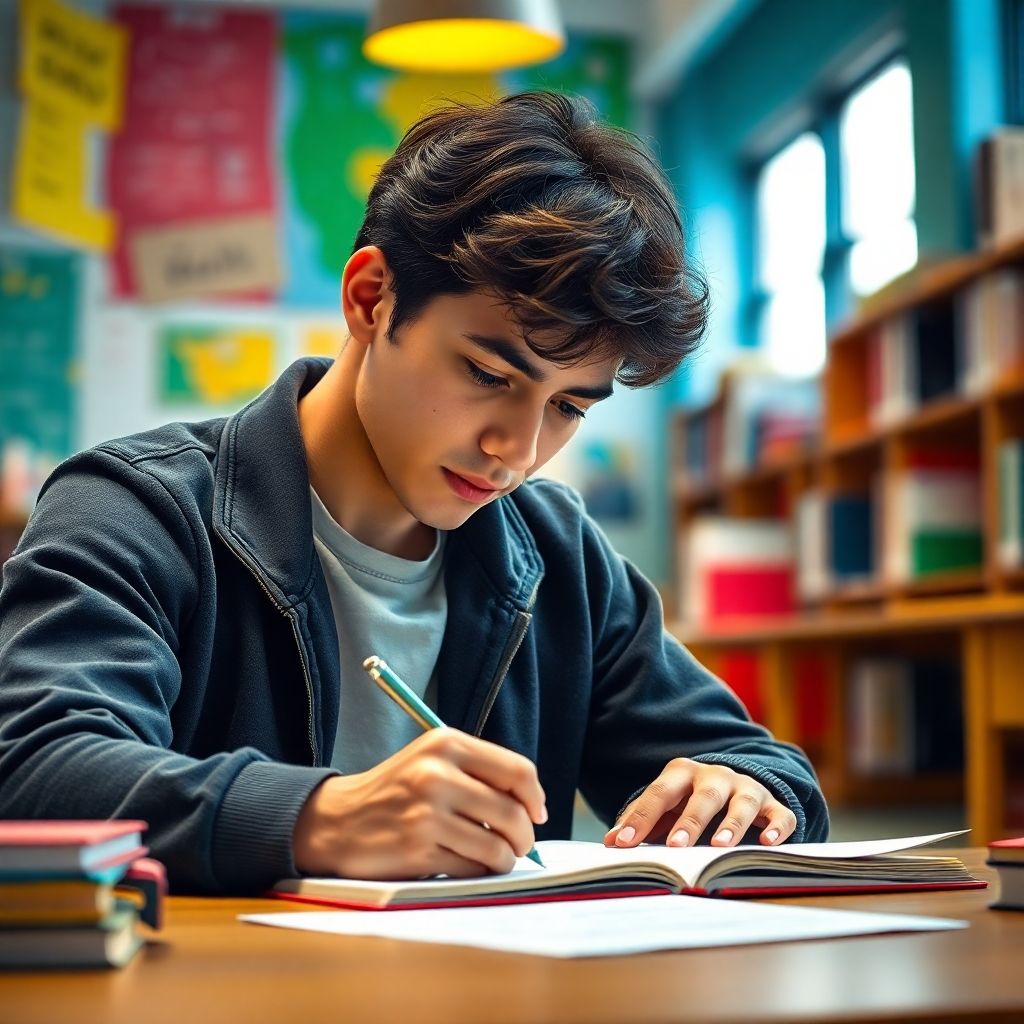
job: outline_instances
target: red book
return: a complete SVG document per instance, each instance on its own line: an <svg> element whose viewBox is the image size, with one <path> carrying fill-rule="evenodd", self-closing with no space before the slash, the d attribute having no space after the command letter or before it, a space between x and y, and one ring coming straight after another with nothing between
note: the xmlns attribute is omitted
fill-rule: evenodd
<svg viewBox="0 0 1024 1024"><path fill-rule="evenodd" d="M142 855L141 835L147 826L145 822L134 820L9 820L0 822L0 873L76 872L122 862Z"/></svg>
<svg viewBox="0 0 1024 1024"><path fill-rule="evenodd" d="M794 609L793 588L793 571L791 565L745 565L735 564L709 568L706 577L708 621L712 623L722 618L769 616L791 613Z"/></svg>
<svg viewBox="0 0 1024 1024"><path fill-rule="evenodd" d="M988 844L988 864L1019 864L1024 865L1024 837L993 841Z"/></svg>
<svg viewBox="0 0 1024 1024"><path fill-rule="evenodd" d="M797 703L797 717L798 731L801 743L816 744L826 740L829 723L826 666L821 658L813 655L806 655L796 659L794 668Z"/></svg>
<svg viewBox="0 0 1024 1024"><path fill-rule="evenodd" d="M745 707L752 721L764 724L764 712L761 688L758 656L757 652L746 650L728 651L722 656L719 667L719 675Z"/></svg>
<svg viewBox="0 0 1024 1024"><path fill-rule="evenodd" d="M911 448L906 452L905 467L909 469L936 470L980 470L980 453L978 447L968 448L949 447L939 448Z"/></svg>

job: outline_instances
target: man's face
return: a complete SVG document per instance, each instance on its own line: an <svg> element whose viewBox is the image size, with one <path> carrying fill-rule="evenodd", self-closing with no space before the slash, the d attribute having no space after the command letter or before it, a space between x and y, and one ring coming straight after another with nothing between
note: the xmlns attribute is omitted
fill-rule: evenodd
<svg viewBox="0 0 1024 1024"><path fill-rule="evenodd" d="M557 453L575 433L588 407L610 394L618 360L609 359L566 368L546 361L530 351L506 306L489 295L473 293L465 296L439 296L412 322L401 326L390 343L381 333L369 344L360 369L355 398L357 411L385 478L402 505L421 523L441 529L457 528L482 506L513 490Z"/></svg>

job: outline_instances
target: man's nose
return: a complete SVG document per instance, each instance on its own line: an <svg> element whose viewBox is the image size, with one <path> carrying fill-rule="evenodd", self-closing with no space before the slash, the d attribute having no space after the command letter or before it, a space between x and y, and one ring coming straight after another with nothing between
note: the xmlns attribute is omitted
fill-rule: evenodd
<svg viewBox="0 0 1024 1024"><path fill-rule="evenodd" d="M486 454L499 459L508 468L524 473L536 463L539 438L543 422L545 407L538 409L535 403L523 402L505 409L500 419L490 424L481 436L480 447Z"/></svg>

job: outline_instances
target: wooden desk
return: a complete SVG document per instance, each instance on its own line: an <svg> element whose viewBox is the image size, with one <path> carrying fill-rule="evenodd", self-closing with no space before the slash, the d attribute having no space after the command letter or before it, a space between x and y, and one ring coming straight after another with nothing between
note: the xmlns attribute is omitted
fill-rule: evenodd
<svg viewBox="0 0 1024 1024"><path fill-rule="evenodd" d="M229 1021L373 1024L549 1022L572 1024L628 1024L632 1022L789 1022L1024 1021L1024 912L987 911L995 886L983 891L833 898L787 902L964 918L972 924L965 930L671 952L613 958L563 961L461 948L314 934L242 924L234 920L239 913L290 909L288 904L265 900L172 898L166 930L123 971L0 975L0 1020L7 1024L54 1022L121 1024L200 1024ZM991 879L981 850L959 851L975 873Z"/></svg>

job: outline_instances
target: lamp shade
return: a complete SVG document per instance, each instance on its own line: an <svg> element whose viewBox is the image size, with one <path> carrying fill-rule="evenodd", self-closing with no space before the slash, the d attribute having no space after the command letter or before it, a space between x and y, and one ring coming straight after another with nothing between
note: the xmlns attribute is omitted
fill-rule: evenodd
<svg viewBox="0 0 1024 1024"><path fill-rule="evenodd" d="M375 0L363 46L364 55L372 62L407 71L463 73L494 71L543 62L556 56L565 48L565 34L554 0Z"/></svg>

